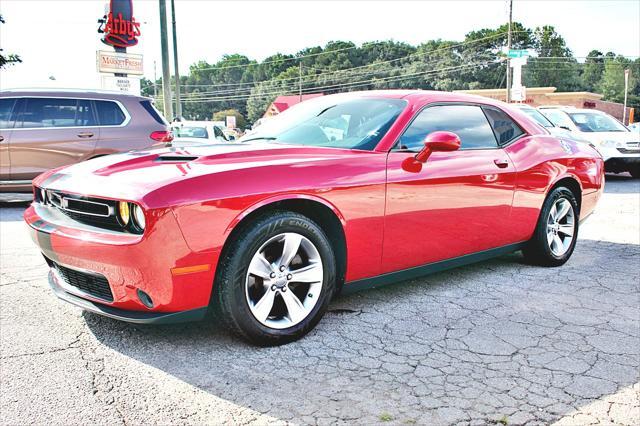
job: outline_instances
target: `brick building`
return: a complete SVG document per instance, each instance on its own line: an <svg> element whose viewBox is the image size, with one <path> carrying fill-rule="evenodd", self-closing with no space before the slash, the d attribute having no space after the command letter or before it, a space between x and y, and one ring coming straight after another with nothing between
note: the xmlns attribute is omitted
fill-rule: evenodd
<svg viewBox="0 0 640 426"><path fill-rule="evenodd" d="M556 87L535 87L526 89L526 100L522 102L535 107L543 105L561 105L600 110L609 114L621 121L623 117L623 104L612 102L602 100L603 95L590 92L556 92ZM504 101L506 97L506 89L479 89L477 90L462 90L458 92L478 95ZM630 112L633 108L627 108L627 118L631 117Z"/></svg>

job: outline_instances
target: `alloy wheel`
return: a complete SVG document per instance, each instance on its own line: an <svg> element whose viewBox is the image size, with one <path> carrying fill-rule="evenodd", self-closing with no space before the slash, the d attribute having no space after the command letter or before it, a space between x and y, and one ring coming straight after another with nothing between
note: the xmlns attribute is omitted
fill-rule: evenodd
<svg viewBox="0 0 640 426"><path fill-rule="evenodd" d="M569 200L565 198L560 198L554 202L547 220L547 241L552 254L559 257L565 254L570 248L574 238L575 228L575 215L573 207Z"/></svg>
<svg viewBox="0 0 640 426"><path fill-rule="evenodd" d="M245 281L245 293L247 302L252 314L262 324L273 329L283 329L295 326L307 318L319 300L323 282L323 264L317 248L309 239L297 233L282 233L271 238L262 245L253 256L249 265Z"/></svg>

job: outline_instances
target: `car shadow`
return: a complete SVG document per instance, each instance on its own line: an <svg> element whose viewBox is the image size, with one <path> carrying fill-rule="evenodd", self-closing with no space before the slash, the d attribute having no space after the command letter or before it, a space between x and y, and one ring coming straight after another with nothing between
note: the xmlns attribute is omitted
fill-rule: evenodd
<svg viewBox="0 0 640 426"><path fill-rule="evenodd" d="M640 193L640 179L636 179L631 177L628 173L622 174L606 174L605 179L605 193L620 193L625 194Z"/></svg>
<svg viewBox="0 0 640 426"><path fill-rule="evenodd" d="M399 422L427 424L476 420L492 423L506 416L515 421L521 414L546 424L602 396L612 394L637 381L637 349L640 345L637 293L640 289L638 270L629 270L628 263L640 256L638 245L581 240L572 259L562 268L544 268L526 265L518 253L382 288L339 297L316 328L302 340L278 347L260 348L231 335L216 322L161 326L142 326L123 323L84 312L85 322L98 341L119 353L156 368L220 398L282 420L305 423L319 419L354 421L363 424L378 423L385 412Z"/></svg>

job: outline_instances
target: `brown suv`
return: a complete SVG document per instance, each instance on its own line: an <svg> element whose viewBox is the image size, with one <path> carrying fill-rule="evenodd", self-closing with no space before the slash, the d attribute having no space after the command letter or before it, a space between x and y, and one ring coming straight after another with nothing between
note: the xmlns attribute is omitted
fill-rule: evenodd
<svg viewBox="0 0 640 426"><path fill-rule="evenodd" d="M0 192L31 192L31 180L46 170L113 153L146 148L152 145L171 141L172 137L169 125L154 107L150 99L117 92L70 90L10 90L0 92Z"/></svg>

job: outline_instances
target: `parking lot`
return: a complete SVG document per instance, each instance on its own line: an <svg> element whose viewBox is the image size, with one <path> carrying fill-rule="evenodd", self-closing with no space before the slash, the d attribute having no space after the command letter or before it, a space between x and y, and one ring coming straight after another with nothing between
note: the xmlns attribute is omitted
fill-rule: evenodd
<svg viewBox="0 0 640 426"><path fill-rule="evenodd" d="M608 176L606 192L595 213L581 228L580 239L572 259L562 268L543 268L524 265L519 253L377 290L359 293L338 299L318 327L303 340L277 348L257 348L231 336L215 324L201 323L171 326L137 326L95 316L57 300L48 288L46 264L30 239L21 218L26 203L4 203L0 209L1 229L0 345L1 349L0 424L75 424L210 423L245 424L285 423L432 424L546 424L558 421L564 424L636 424L640 423L640 182L623 176Z"/></svg>

